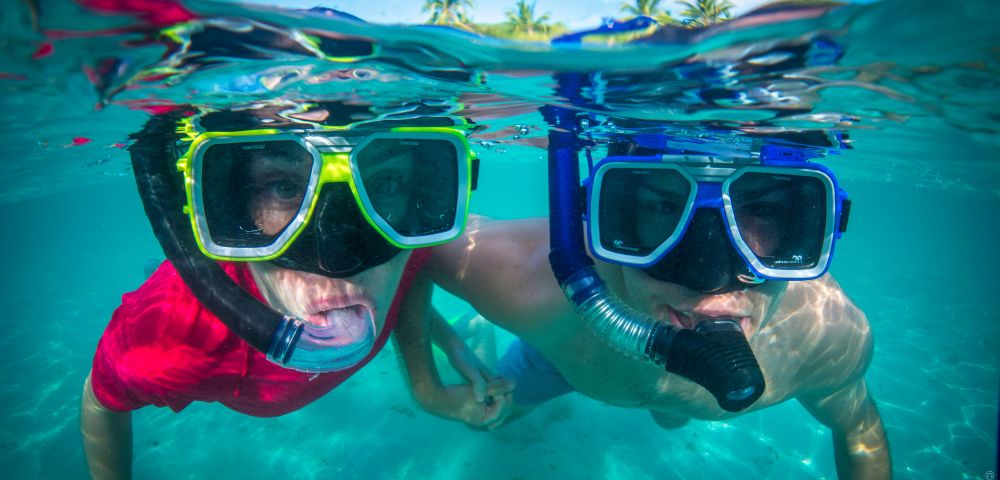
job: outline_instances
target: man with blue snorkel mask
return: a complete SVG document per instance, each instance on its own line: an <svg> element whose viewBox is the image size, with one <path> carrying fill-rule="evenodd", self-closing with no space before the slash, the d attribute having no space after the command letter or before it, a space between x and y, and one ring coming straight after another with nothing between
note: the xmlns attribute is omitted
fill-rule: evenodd
<svg viewBox="0 0 1000 480"><path fill-rule="evenodd" d="M501 413L511 386L495 380L477 397L468 385L448 387L424 379L416 359L429 353L431 330L460 372L494 380L463 354L464 346L450 333L404 312L428 308L430 290L414 281L428 256L426 247L452 240L464 229L468 202L475 183L477 163L465 139L465 120L415 108L398 118L374 116L367 107L330 102L306 105L270 105L256 109L213 111L190 117L175 112L150 119L130 148L137 184L149 221L168 258L137 291L125 295L99 342L82 397L81 427L90 473L97 478L130 478L132 444L131 411L150 404L179 411L195 401L218 402L240 413L268 418L299 410L338 386L374 358L395 331L415 395L431 413L486 427Z"/></svg>
<svg viewBox="0 0 1000 480"><path fill-rule="evenodd" d="M795 399L831 431L840 478L889 478L890 463L885 431L863 377L872 355L872 338L867 320L827 272L836 240L846 228L850 204L831 171L810 161L801 151L764 142L745 154L708 155L674 147L665 135L638 135L612 143L604 160L590 164L583 186L569 174L562 200L552 177L577 169L575 152L562 172L551 163L561 149L575 150L572 141L560 143L559 134L549 133L551 218L508 221L474 218L459 241L436 247L425 273L453 293L467 299L487 319L519 336L499 361L498 373L515 381L513 419L550 399L575 390L612 405L647 409L663 428L679 428L692 419L719 420ZM567 270L562 236L582 238L585 231L587 246L581 268ZM550 278L550 258L559 282Z"/></svg>

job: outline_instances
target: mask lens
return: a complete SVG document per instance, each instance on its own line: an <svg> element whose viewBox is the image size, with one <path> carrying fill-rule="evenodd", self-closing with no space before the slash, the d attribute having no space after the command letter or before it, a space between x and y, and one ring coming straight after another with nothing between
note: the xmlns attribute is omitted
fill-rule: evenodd
<svg viewBox="0 0 1000 480"><path fill-rule="evenodd" d="M313 159L309 151L294 141L280 140L239 143L224 143L209 146L203 153L201 168L202 196L205 220L211 240L221 247L253 248L270 246L283 233L301 209L309 182Z"/></svg>
<svg viewBox="0 0 1000 480"><path fill-rule="evenodd" d="M606 172L602 178L599 195L599 220L600 244L605 249L618 254L640 257L648 256L665 242L678 234L683 225L682 221L693 189L690 181L678 171L670 169L632 168L615 168Z"/></svg>
<svg viewBox="0 0 1000 480"><path fill-rule="evenodd" d="M389 138L375 138L356 153L356 163L363 185L363 192L375 213L399 235L405 237L419 237L445 232L453 228L457 220L459 196L459 153L454 143L443 139L409 138Z"/></svg>
<svg viewBox="0 0 1000 480"><path fill-rule="evenodd" d="M742 175L730 184L729 193L736 223L742 240L767 268L793 270L808 269L816 266L822 254L828 217L827 186L821 179L811 175L764 172L751 172Z"/></svg>

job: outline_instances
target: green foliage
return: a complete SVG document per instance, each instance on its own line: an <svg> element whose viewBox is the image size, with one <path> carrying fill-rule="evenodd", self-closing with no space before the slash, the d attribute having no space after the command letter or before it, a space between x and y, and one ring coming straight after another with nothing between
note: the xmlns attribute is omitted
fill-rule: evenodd
<svg viewBox="0 0 1000 480"><path fill-rule="evenodd" d="M634 5L622 2L620 5L620 12L634 16L646 16L654 18L661 13L659 6L660 0L636 0Z"/></svg>
<svg viewBox="0 0 1000 480"><path fill-rule="evenodd" d="M568 32L568 28L562 23L558 23L547 24L545 31L536 31L532 33L522 30L515 30L514 26L508 22L494 24L475 24L473 27L476 32L489 37L508 40L539 42L549 42L552 37L558 36Z"/></svg>
<svg viewBox="0 0 1000 480"><path fill-rule="evenodd" d="M500 39L547 42L553 37L567 33L568 29L561 23L553 23L549 12L536 16L536 1L517 0L513 8L505 12L507 21L497 24L477 24L472 22L467 12L475 5L474 0L425 0L423 11L430 13L429 24L448 25ZM631 16L650 16L661 25L682 25L694 28L706 27L732 19L731 11L735 6L728 0L710 0L676 1L683 9L677 18L660 6L662 0L636 0L632 2L624 2L619 5L621 12ZM649 31L639 32L627 32L589 37L584 38L585 43L625 43L647 35Z"/></svg>
<svg viewBox="0 0 1000 480"><path fill-rule="evenodd" d="M624 2L620 4L620 11L632 17L639 16L647 16L656 20L659 24L664 25L671 24L676 25L680 23L677 19L673 18L669 11L660 8L660 0L636 0L633 5Z"/></svg>
<svg viewBox="0 0 1000 480"><path fill-rule="evenodd" d="M682 1L677 2L686 8L679 14L684 17L682 21L686 24L693 27L704 27L723 22L732 18L731 11L735 6L728 0L697 0L696 2Z"/></svg>
<svg viewBox="0 0 1000 480"><path fill-rule="evenodd" d="M537 32L547 33L549 26L547 23L551 18L549 12L535 18L535 8L536 2L533 2L529 5L527 0L518 0L515 8L506 12L507 22L511 27L514 32L524 32L530 35L534 35Z"/></svg>
<svg viewBox="0 0 1000 480"><path fill-rule="evenodd" d="M439 25L450 25L469 30L471 30L471 22L465 9L474 7L474 0L426 0L423 7L422 11L432 13L427 23Z"/></svg>

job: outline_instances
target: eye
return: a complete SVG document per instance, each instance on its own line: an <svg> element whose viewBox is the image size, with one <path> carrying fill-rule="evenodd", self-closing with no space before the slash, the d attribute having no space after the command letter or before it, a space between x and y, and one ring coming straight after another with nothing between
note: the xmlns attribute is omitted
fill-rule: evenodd
<svg viewBox="0 0 1000 480"><path fill-rule="evenodd" d="M275 182L270 185L269 186L277 197L283 200L296 200L301 197L302 190L298 185L288 182L282 181L284 182Z"/></svg>
<svg viewBox="0 0 1000 480"><path fill-rule="evenodd" d="M677 202L668 200L648 200L639 202L637 206L641 211L654 214L658 217L667 216L675 216L683 210L683 206Z"/></svg>
<svg viewBox="0 0 1000 480"><path fill-rule="evenodd" d="M251 186L251 196L255 208L278 209L292 209L297 207L304 194L303 186L298 183L287 180L278 179L272 181Z"/></svg>

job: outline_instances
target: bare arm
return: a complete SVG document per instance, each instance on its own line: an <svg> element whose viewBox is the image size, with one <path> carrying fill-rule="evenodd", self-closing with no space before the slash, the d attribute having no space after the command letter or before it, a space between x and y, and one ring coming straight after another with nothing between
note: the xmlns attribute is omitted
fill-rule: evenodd
<svg viewBox="0 0 1000 480"><path fill-rule="evenodd" d="M418 277L414 282L403 303L394 337L414 396L424 409L441 417L459 420L473 426L499 426L510 402L510 393L514 385L480 370L476 366L462 362L474 356L430 304L431 296L431 282L424 277ZM444 386L434 363L432 347L432 332L441 340L440 344L453 363L458 362L455 368L468 377L469 373L489 375L484 380L483 391L477 395L472 384Z"/></svg>
<svg viewBox="0 0 1000 480"><path fill-rule="evenodd" d="M514 220L491 220L484 217L472 217L464 234L457 240L435 247L432 256L425 269L426 274L440 286L471 303L475 309L492 322L520 336L547 329L550 321L571 311L549 267L548 223L546 218Z"/></svg>
<svg viewBox="0 0 1000 480"><path fill-rule="evenodd" d="M886 435L881 418L869 393L864 378L859 380L829 395L801 397L799 400L816 419L831 429L838 475L841 480L854 479L891 479L891 460Z"/></svg>
<svg viewBox="0 0 1000 480"><path fill-rule="evenodd" d="M441 316L437 309L432 307L429 311L429 327L433 344L438 345L447 357L450 365L471 385L477 402L484 403L492 395L496 395L497 382L501 382L508 387L503 393L513 390L513 383L497 376L491 368L487 366L457 332L455 328ZM476 312L469 312L474 316ZM491 393L487 393L488 389Z"/></svg>
<svg viewBox="0 0 1000 480"><path fill-rule="evenodd" d="M89 473L94 479L131 479L132 450L133 446L131 412L114 412L101 405L93 393L89 374L83 388L81 403L81 430Z"/></svg>
<svg viewBox="0 0 1000 480"><path fill-rule="evenodd" d="M874 352L874 344L868 320L862 311L850 300L832 277L827 276L815 283L810 291L819 297L807 297L807 305L818 305L817 319L822 328L818 336L824 339L814 349L815 363L810 373L818 388L802 396L798 399L816 419L831 429L839 479L885 479L891 477L890 453L881 417L869 392L864 376Z"/></svg>

